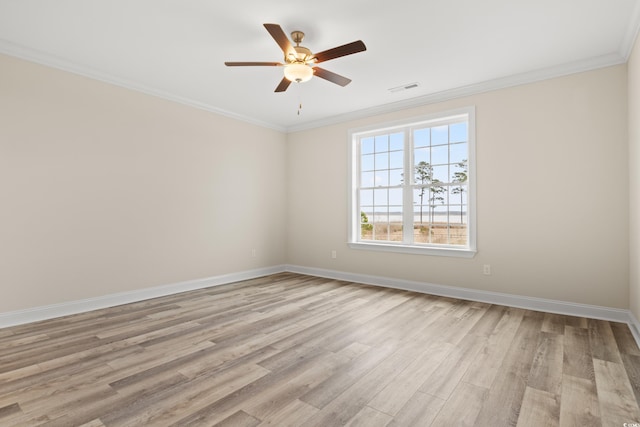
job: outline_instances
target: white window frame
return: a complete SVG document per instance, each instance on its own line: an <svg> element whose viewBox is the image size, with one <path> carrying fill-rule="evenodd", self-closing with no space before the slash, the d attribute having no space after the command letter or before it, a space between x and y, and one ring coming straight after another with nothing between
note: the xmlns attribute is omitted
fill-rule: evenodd
<svg viewBox="0 0 640 427"><path fill-rule="evenodd" d="M348 211L349 215L348 226L348 247L355 249L441 256L471 258L477 253L476 194L475 106L471 106L432 114L348 130L348 170L349 180ZM408 244L401 242L360 240L361 229L360 224L359 193L360 181L359 164L360 156L358 142L359 138L366 134L404 131L410 135L410 128L423 125L433 125L466 115L468 126L468 171L467 217L468 239L467 246L461 246L437 244ZM412 165L412 142L405 138L405 165ZM403 222L407 231L407 221L412 221L412 213L407 213L406 208ZM402 186L410 191L411 184Z"/></svg>

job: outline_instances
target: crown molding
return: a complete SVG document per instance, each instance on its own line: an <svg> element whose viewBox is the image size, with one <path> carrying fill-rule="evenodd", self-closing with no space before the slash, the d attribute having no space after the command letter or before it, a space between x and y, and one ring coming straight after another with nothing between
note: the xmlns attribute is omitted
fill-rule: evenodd
<svg viewBox="0 0 640 427"><path fill-rule="evenodd" d="M289 127L284 127L222 109L194 100L179 96L137 83L106 74L89 67L85 67L37 50L23 47L5 40L0 40L0 53L96 80L195 108L254 125L286 133L293 133L399 111L491 91L530 83L625 63L633 47L633 42L640 26L630 25L620 53L614 53L584 60L513 75L395 102L345 113ZM635 9L633 22L640 22L640 5Z"/></svg>
<svg viewBox="0 0 640 427"><path fill-rule="evenodd" d="M640 2L635 1L634 9L631 14L629 24L626 29L625 34L620 46L620 54L624 59L626 63L628 61L639 33L640 33Z"/></svg>
<svg viewBox="0 0 640 427"><path fill-rule="evenodd" d="M0 53L81 76L96 80L173 102L199 109L258 126L286 133L286 128L209 105L192 99L179 96L134 82L103 73L89 67L82 66L52 55L34 49L28 48L0 39Z"/></svg>
<svg viewBox="0 0 640 427"><path fill-rule="evenodd" d="M463 97L540 81L626 63L626 59L618 53L610 54L575 62L567 63L556 66L508 76L479 83L416 97L396 102L342 114L303 124L286 128L287 133L292 133L380 115Z"/></svg>

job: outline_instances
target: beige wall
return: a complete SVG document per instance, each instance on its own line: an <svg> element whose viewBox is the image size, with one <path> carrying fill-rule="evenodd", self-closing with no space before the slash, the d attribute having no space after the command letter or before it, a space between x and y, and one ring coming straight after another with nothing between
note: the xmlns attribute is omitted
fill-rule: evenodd
<svg viewBox="0 0 640 427"><path fill-rule="evenodd" d="M628 234L627 83L626 64L477 95L372 118L291 134L288 140L288 263L295 265L386 277L619 308L628 308L629 282ZM347 246L347 132L348 128L471 105L476 105L477 143L478 254L472 259L464 259L351 250ZM482 264L492 265L492 276L482 276ZM337 259L331 259L330 251L336 249Z"/></svg>
<svg viewBox="0 0 640 427"><path fill-rule="evenodd" d="M0 313L23 309L282 264L285 260L285 179L286 135L75 75L0 55ZM257 248L257 257L251 258L251 249Z"/></svg>
<svg viewBox="0 0 640 427"><path fill-rule="evenodd" d="M6 56L0 56L0 302L0 313L288 263L294 265L395 278L628 309L630 270L632 307L639 318L638 258L638 119L639 57L637 46L629 66L629 121L627 117L627 67L622 65L288 135ZM347 129L475 104L477 117L478 253L472 260L351 250L347 246ZM629 211L632 215L631 270L629 259ZM492 276L482 276L482 264L492 264ZM336 260L330 258L331 249L339 252ZM251 248L257 248L257 258L251 258Z"/></svg>
<svg viewBox="0 0 640 427"><path fill-rule="evenodd" d="M640 35L636 40L634 49L628 63L628 107L629 141L629 174L630 190L629 194L630 204L630 308L636 319L640 319L640 175L639 171L640 165L640 40Z"/></svg>

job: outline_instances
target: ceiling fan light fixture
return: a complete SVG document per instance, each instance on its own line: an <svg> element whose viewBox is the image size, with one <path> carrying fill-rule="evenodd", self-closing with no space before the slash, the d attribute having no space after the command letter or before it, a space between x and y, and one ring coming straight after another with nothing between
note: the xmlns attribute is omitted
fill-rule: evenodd
<svg viewBox="0 0 640 427"><path fill-rule="evenodd" d="M284 68L284 75L289 81L294 82L305 82L311 79L313 75L313 69L305 63L289 63Z"/></svg>

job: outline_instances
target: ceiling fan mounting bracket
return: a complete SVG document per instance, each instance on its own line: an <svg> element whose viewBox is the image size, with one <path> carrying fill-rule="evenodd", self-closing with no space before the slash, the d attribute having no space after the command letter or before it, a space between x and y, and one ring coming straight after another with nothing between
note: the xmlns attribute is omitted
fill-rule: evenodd
<svg viewBox="0 0 640 427"><path fill-rule="evenodd" d="M291 32L292 41L298 45L302 42L305 36L305 33L301 31L297 30Z"/></svg>

